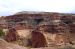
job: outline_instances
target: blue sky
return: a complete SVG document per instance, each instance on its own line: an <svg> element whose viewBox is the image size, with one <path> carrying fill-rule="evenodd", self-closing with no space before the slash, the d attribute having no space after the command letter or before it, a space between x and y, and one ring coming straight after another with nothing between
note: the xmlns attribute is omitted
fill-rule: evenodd
<svg viewBox="0 0 75 49"><path fill-rule="evenodd" d="M0 0L0 16L5 15L11 15L17 12L24 11L40 11L53 12L66 13L75 13L75 0Z"/></svg>

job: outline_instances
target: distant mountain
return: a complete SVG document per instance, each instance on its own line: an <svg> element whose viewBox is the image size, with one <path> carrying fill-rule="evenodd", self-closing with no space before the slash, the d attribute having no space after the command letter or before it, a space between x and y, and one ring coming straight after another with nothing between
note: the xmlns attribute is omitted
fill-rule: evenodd
<svg viewBox="0 0 75 49"><path fill-rule="evenodd" d="M54 12L50 12L38 11L20 11L22 12L18 12L13 15L24 14L48 14L57 13L63 15L75 15L74 13L62 13Z"/></svg>

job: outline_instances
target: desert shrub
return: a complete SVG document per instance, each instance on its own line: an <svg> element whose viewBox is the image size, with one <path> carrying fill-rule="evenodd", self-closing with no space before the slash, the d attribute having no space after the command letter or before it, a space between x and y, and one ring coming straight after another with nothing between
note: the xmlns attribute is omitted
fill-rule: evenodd
<svg viewBox="0 0 75 49"><path fill-rule="evenodd" d="M5 35L2 29L0 29L0 37L4 36Z"/></svg>

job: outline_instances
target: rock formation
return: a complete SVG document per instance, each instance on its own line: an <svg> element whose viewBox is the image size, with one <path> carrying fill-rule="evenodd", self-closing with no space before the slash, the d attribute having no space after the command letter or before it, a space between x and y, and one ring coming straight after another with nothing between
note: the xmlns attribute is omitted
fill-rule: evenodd
<svg viewBox="0 0 75 49"><path fill-rule="evenodd" d="M12 15L3 17L3 20L1 17L0 21L1 19L0 23L1 21L0 26L4 28L4 29L9 29L9 30L9 31L5 37L5 40L9 41L13 41L14 39L14 41L18 39L17 35L15 34L16 32L15 30L14 33L11 33L14 31L10 31L10 29L8 28L12 28L13 27L21 30L26 29L32 29L32 30L38 27L39 25L40 27L39 26L40 32L36 31L38 32L34 31L31 35L32 35L32 39L31 37L32 41L31 43L34 45L31 47L45 47L46 43L48 44L48 42L46 42L47 40L46 36L47 38L48 36L49 43L59 45L62 43L73 43L71 42L72 40L75 44L75 39L74 41L75 35L74 37L75 31L75 14L70 14L58 13L44 12L19 12L19 13ZM34 40L36 41L38 42L34 42ZM42 26L43 23L45 24L43 25ZM50 42L53 41L53 43ZM44 40L46 41L41 41ZM35 44L38 43L37 45ZM47 22L45 23L43 22ZM41 30L40 28L41 26ZM2 23L3 22L5 23ZM58 23L59 22L61 23Z"/></svg>
<svg viewBox="0 0 75 49"><path fill-rule="evenodd" d="M5 37L5 40L9 42L15 41L19 39L19 37L15 29L13 28L11 29L9 29L9 31Z"/></svg>
<svg viewBox="0 0 75 49"><path fill-rule="evenodd" d="M31 36L32 35L31 39L32 47L37 48L42 47L46 47L47 45L46 40L43 34L38 31L34 31L36 30L32 31L32 32Z"/></svg>

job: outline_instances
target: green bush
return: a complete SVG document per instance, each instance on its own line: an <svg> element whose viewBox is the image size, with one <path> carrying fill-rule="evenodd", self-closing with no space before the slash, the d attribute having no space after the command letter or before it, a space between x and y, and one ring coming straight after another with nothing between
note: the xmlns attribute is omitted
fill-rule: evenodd
<svg viewBox="0 0 75 49"><path fill-rule="evenodd" d="M0 29L0 37L4 36L5 35L2 29Z"/></svg>

